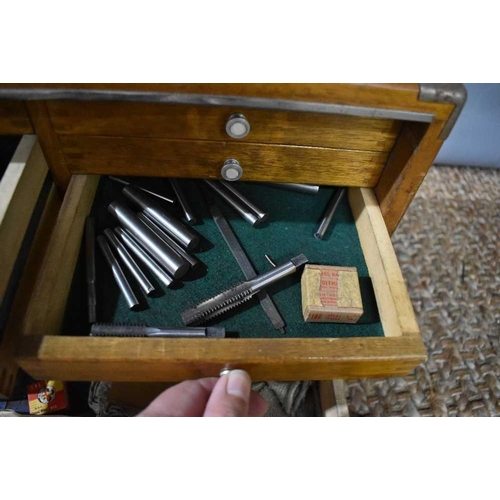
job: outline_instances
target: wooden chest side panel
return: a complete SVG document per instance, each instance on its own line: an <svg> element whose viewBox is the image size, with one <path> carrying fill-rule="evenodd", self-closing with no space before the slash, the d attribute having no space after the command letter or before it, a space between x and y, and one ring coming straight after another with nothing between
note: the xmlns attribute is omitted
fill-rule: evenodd
<svg viewBox="0 0 500 500"><path fill-rule="evenodd" d="M243 180L252 181L265 181L292 182L349 186L375 187L387 158L386 153L293 146L284 146L228 142L171 140L163 139L91 137L79 136L59 136L66 164L73 174L89 174L150 176L220 178L220 172L225 160L229 158L237 158L244 170Z"/></svg>
<svg viewBox="0 0 500 500"><path fill-rule="evenodd" d="M295 145L388 152L392 149L401 126L400 122L391 120L355 117L340 115L202 106L171 105L150 103L106 102L48 101L47 105L54 128L57 134L121 137L141 137L227 141L232 142L241 142L237 139L233 139L226 133L225 125L230 116L237 112L242 112L249 122L251 129L244 142Z"/></svg>
<svg viewBox="0 0 500 500"><path fill-rule="evenodd" d="M24 102L20 101L0 100L0 135L16 135L33 134L33 128Z"/></svg>
<svg viewBox="0 0 500 500"><path fill-rule="evenodd" d="M78 176L73 177L64 200L45 252L42 263L31 297L20 326L24 334L45 335L58 333L63 320L66 303L77 261L86 218L90 211L98 184L100 178L93 176Z"/></svg>

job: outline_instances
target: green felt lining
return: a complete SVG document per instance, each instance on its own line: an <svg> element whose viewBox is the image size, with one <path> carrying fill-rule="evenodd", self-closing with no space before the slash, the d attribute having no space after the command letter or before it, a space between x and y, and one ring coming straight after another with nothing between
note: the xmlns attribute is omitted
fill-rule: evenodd
<svg viewBox="0 0 500 500"><path fill-rule="evenodd" d="M344 198L323 241L318 241L313 235L334 188L322 187L317 196L305 195L254 183L238 183L237 187L261 208L269 212L269 221L254 229L239 216L201 181L183 180L183 186L195 213L202 223L194 227L202 237L202 244L195 254L207 266L196 274L190 274L174 289L163 290L160 296L146 299L130 277L131 282L144 308L140 311L129 311L98 248L96 259L98 304L97 311L99 322L123 322L142 323L152 326L182 326L180 312L245 279L241 271L210 215L209 204L215 202L228 220L258 273L271 268L265 257L266 253L278 264L302 253L308 257L309 263L356 267L359 274L365 312L358 324L325 324L304 322L301 307L300 272L288 277L268 290L286 324L286 336L274 329L256 298L219 319L216 323L241 338L341 337L384 336L378 313L373 290L348 201ZM63 328L63 334L80 335L88 334L84 253L83 241L69 297ZM107 227L116 227L116 221L107 211L107 204L116 199L124 201L120 185L104 177L99 186L91 213L96 219L98 235ZM163 179L133 179L139 185L173 196L168 181ZM181 214L160 200L160 204L180 218Z"/></svg>

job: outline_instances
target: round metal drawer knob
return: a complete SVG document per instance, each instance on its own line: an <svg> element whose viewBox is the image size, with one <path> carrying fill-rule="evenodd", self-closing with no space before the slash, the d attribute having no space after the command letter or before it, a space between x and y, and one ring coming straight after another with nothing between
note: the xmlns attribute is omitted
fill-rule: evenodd
<svg viewBox="0 0 500 500"><path fill-rule="evenodd" d="M224 180L229 181L237 181L241 178L243 174L243 170L239 162L235 159L229 159L225 161L225 162L221 170L221 174Z"/></svg>
<svg viewBox="0 0 500 500"><path fill-rule="evenodd" d="M243 114L232 114L226 124L226 131L229 136L235 139L239 139L243 138L249 134L250 130L250 125L248 121Z"/></svg>

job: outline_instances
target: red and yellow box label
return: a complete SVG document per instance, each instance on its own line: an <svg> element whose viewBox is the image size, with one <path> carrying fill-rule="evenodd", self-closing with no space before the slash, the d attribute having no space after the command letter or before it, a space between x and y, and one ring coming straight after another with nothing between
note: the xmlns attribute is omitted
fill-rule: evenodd
<svg viewBox="0 0 500 500"><path fill-rule="evenodd" d="M307 264L305 268L301 279L302 295L302 305L304 320L309 322L356 323L363 313L363 309L357 270L351 267L346 267L315 265Z"/></svg>
<svg viewBox="0 0 500 500"><path fill-rule="evenodd" d="M64 383L60 381L38 381L28 386L28 401L30 414L40 415L55 412L67 408L67 401Z"/></svg>

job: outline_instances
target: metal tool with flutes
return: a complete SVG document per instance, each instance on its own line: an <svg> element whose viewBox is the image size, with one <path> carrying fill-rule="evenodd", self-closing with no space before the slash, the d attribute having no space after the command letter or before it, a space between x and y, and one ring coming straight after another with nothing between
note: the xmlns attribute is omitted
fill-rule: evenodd
<svg viewBox="0 0 500 500"><path fill-rule="evenodd" d="M131 233L120 227L115 228L115 233L122 242L147 268L157 279L167 287L168 287L172 284L174 280L146 251L134 237Z"/></svg>
<svg viewBox="0 0 500 500"><path fill-rule="evenodd" d="M104 236L101 235L97 237L97 242L104 256L112 271L114 278L130 309L132 309L139 305L139 302L132 289L119 263L112 252Z"/></svg>
<svg viewBox="0 0 500 500"><path fill-rule="evenodd" d="M185 195L183 189L179 180L177 179L169 179L172 187L184 213L184 217L188 225L193 225L197 224L197 220Z"/></svg>
<svg viewBox="0 0 500 500"><path fill-rule="evenodd" d="M161 195L160 194L146 189L142 187L119 178L113 176L109 176L109 179L118 183L120 183L126 186L131 186L135 188L135 189L139 189L145 192L158 198L173 204L174 200L171 199Z"/></svg>
<svg viewBox="0 0 500 500"><path fill-rule="evenodd" d="M108 208L109 212L117 218L123 228L127 229L156 260L176 279L178 279L185 275L190 268L189 263L181 257L175 252L158 236L141 221L134 212L127 207L117 202L112 202Z"/></svg>
<svg viewBox="0 0 500 500"><path fill-rule="evenodd" d="M331 198L327 207L325 213L318 229L314 235L317 239L322 240L324 237L332 221L334 215L346 191L346 188L338 188L334 193Z"/></svg>
<svg viewBox="0 0 500 500"><path fill-rule="evenodd" d="M94 323L96 320L96 279L95 256L95 224L94 219L89 217L86 221L85 237L86 257L86 268L87 290L88 318L90 323Z"/></svg>
<svg viewBox="0 0 500 500"><path fill-rule="evenodd" d="M97 323L91 326L90 336L103 337L136 337L159 338L224 338L226 334L224 327L149 327L145 325L137 324L131 324Z"/></svg>
<svg viewBox="0 0 500 500"><path fill-rule="evenodd" d="M207 180L205 178L205 183L220 196L235 210L240 214L243 219L250 223L254 227L260 224L262 221L254 211L240 200L233 197L229 191L221 184L215 181Z"/></svg>
<svg viewBox="0 0 500 500"><path fill-rule="evenodd" d="M296 272L298 268L307 263L308 259L302 254L266 272L261 274L250 280L241 283L201 303L194 307L183 312L181 316L182 320L185 325L194 325L199 324L214 318L232 309L241 305L252 298L256 294L263 289Z"/></svg>
<svg viewBox="0 0 500 500"><path fill-rule="evenodd" d="M104 232L108 242L120 258L123 263L128 269L137 282L140 287L145 294L149 295L155 292L155 288L146 276L125 247L112 230L108 228Z"/></svg>
<svg viewBox="0 0 500 500"><path fill-rule="evenodd" d="M143 193L127 185L122 191L126 198L139 207L156 221L174 239L190 251L194 249L198 244L200 240L199 236L192 230L188 228L158 205L153 200Z"/></svg>
<svg viewBox="0 0 500 500"><path fill-rule="evenodd" d="M210 208L213 219L247 280L253 279L257 274L255 270L244 251L231 227L217 206L213 205ZM282 334L286 333L284 328L285 324L281 316L271 298L268 294L266 290L261 290L257 296L264 311L273 325L275 329L279 330Z"/></svg>

